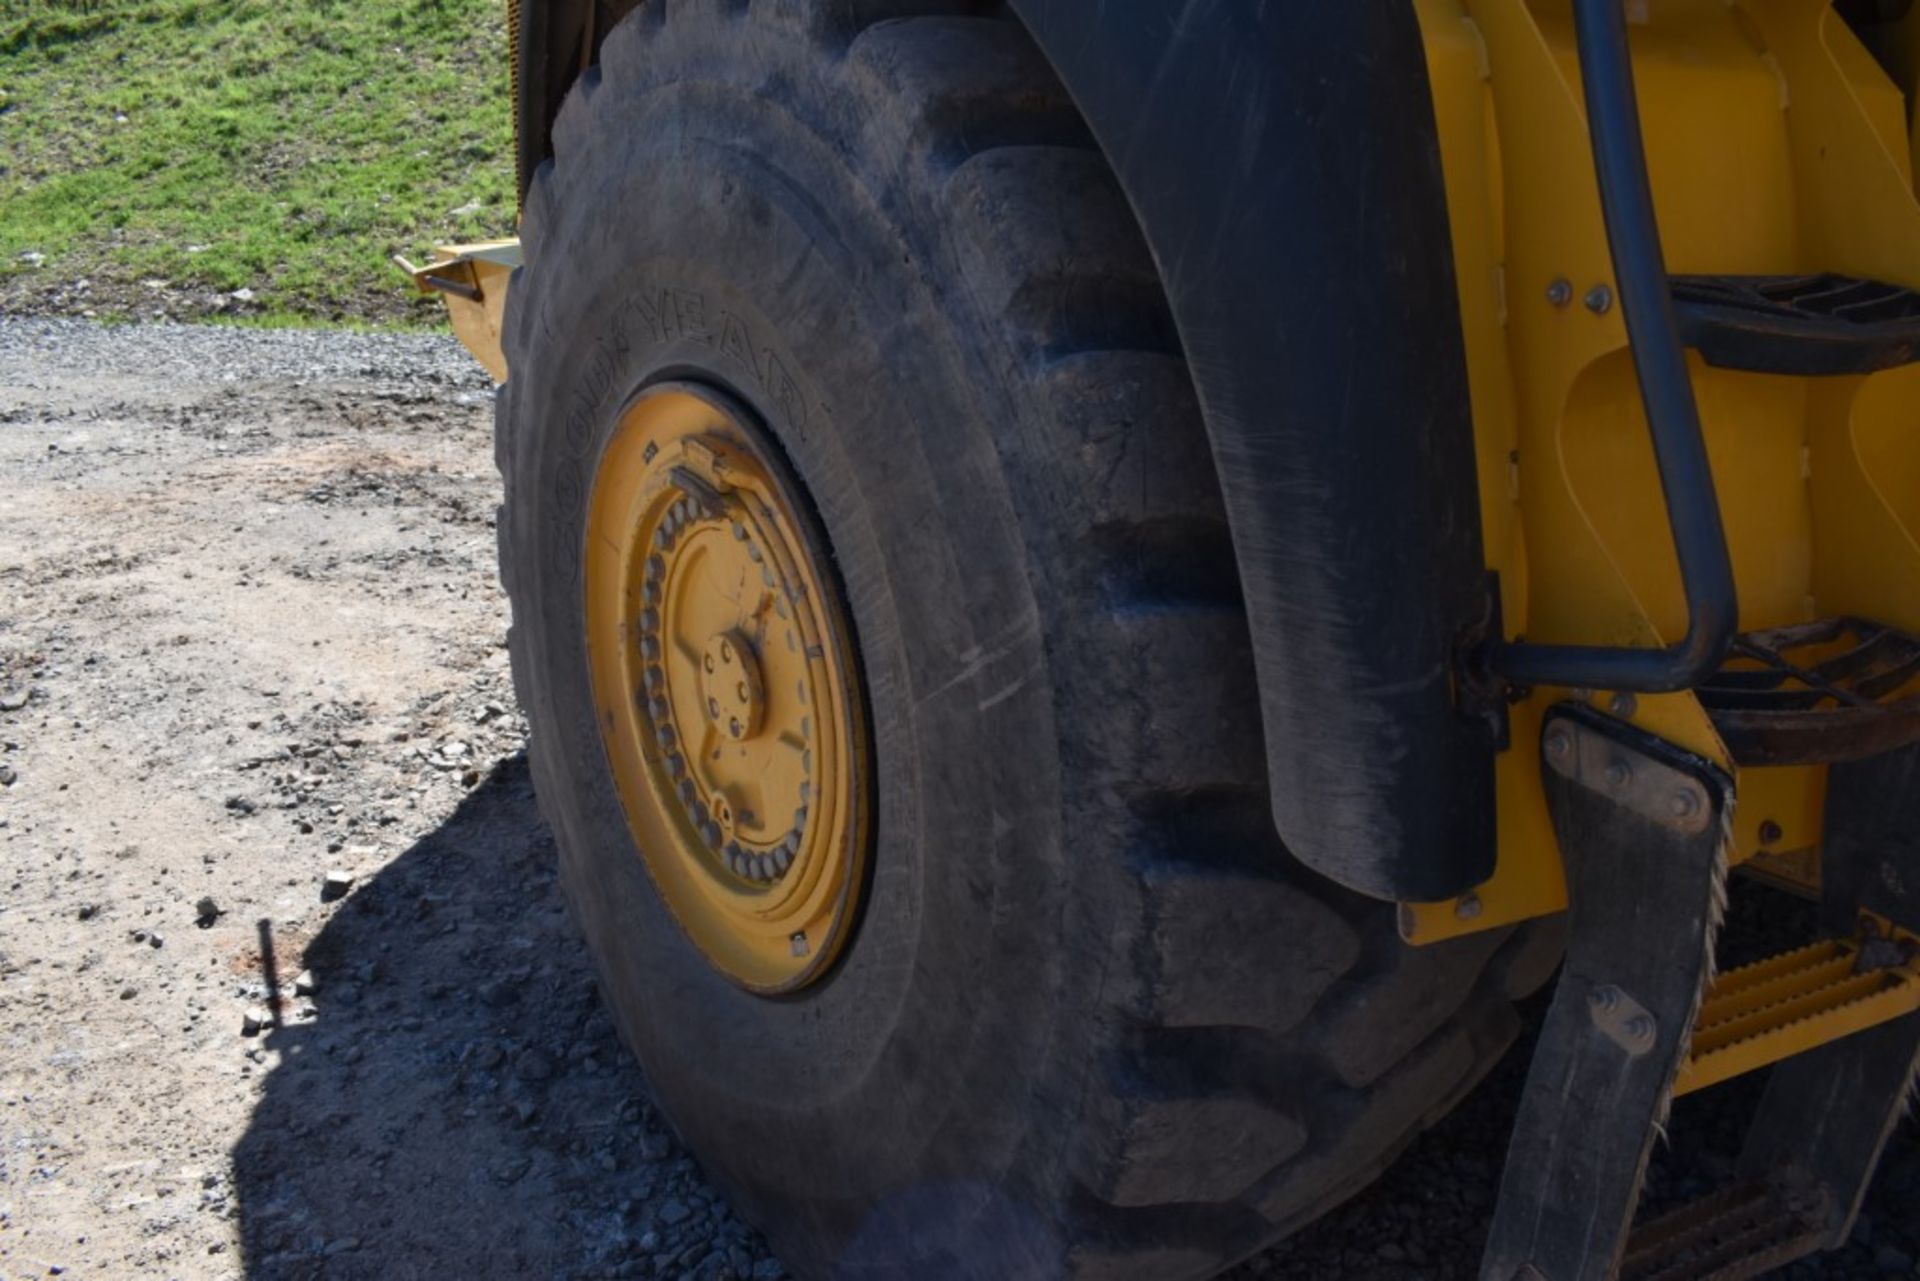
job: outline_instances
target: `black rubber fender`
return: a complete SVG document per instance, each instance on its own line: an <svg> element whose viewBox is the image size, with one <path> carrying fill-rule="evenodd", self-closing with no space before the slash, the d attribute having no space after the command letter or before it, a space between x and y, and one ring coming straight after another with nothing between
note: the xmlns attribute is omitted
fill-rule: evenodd
<svg viewBox="0 0 1920 1281"><path fill-rule="evenodd" d="M1155 256L1198 393L1229 518L1254 644L1274 818L1290 852L1331 879L1374 897L1433 900L1456 895L1490 876L1494 860L1493 735L1454 707L1454 649L1487 612L1470 403L1437 135L1419 25L1407 0L1102 4L1095 22L1081 0L1011 0L1104 148Z"/></svg>

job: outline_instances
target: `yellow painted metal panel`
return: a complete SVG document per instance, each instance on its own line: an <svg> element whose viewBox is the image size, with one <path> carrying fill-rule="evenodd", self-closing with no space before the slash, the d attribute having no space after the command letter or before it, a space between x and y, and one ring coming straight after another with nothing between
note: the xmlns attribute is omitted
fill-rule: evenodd
<svg viewBox="0 0 1920 1281"><path fill-rule="evenodd" d="M1781 854L1813 848L1820 842L1826 783L1826 769L1822 766L1782 766L1740 769L1738 780L1738 803L1734 817L1734 846L1742 853L1763 851Z"/></svg>
<svg viewBox="0 0 1920 1281"><path fill-rule="evenodd" d="M1624 330L1611 297L1611 265L1596 191L1568 0L1418 0L1440 137L1473 403L1487 565L1500 576L1506 632L1536 640L1656 646L1679 636L1686 626L1684 599ZM1901 91L1822 0L1665 0L1638 13L1631 34L1652 186L1670 268L1679 273L1786 274L1824 270L1920 285L1920 221ZM1848 613L1920 630L1920 370L1906 369L1863 378L1805 379L1712 370L1696 359L1691 364L1747 631ZM1544 708L1577 696L1734 771L1739 788L1730 858L1806 850L1818 843L1825 783L1822 767L1735 770L1702 707L1689 693L1615 701L1607 692L1539 689L1512 709L1512 747L1496 760L1499 853L1495 875L1463 901L1402 905L1403 934L1429 942L1563 908L1566 892L1539 782L1537 743Z"/></svg>
<svg viewBox="0 0 1920 1281"><path fill-rule="evenodd" d="M1778 65L1787 87L1781 113L1794 157L1792 203L1798 215L1799 262L1775 270L1830 271L1920 288L1920 207L1915 201L1909 172L1910 156L1904 148L1892 148L1874 127L1861 92L1847 76L1849 65L1857 69L1860 60L1834 51L1859 44L1829 4L1802 0L1738 0L1736 11L1748 18L1768 57Z"/></svg>
<svg viewBox="0 0 1920 1281"><path fill-rule="evenodd" d="M497 382L505 382L508 370L501 340L505 304L512 272L521 262L520 242L515 238L477 243L436 247L434 261L418 267L399 257L395 260L414 280L421 292L439 293L446 303L454 333Z"/></svg>

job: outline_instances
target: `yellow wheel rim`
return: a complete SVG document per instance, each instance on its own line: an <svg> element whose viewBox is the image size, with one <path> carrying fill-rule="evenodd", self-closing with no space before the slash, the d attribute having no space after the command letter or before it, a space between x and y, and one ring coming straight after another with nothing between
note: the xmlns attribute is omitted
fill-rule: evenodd
<svg viewBox="0 0 1920 1281"><path fill-rule="evenodd" d="M589 507L585 559L586 637L599 726L626 817L643 862L684 932L719 971L756 993L792 992L819 978L847 941L865 876L868 844L866 722L848 626L825 548L785 466L758 428L718 394L676 383L645 392L627 408L600 462Z"/></svg>

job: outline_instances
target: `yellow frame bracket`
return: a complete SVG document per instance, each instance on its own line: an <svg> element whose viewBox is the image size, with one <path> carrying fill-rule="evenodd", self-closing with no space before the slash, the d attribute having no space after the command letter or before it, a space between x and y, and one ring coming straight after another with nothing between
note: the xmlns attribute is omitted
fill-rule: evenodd
<svg viewBox="0 0 1920 1281"><path fill-rule="evenodd" d="M433 260L420 266L397 254L392 259L423 294L438 294L445 300L456 336L498 383L506 381L507 367L501 341L506 296L512 273L523 261L518 238L436 247Z"/></svg>

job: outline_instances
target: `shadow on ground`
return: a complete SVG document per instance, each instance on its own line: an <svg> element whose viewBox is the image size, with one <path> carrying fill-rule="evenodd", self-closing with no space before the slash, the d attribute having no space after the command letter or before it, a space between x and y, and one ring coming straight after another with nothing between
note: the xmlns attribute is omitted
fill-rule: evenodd
<svg viewBox="0 0 1920 1281"><path fill-rule="evenodd" d="M783 1275L760 1242L710 1191L652 1111L641 1071L618 1042L555 884L552 840L535 806L523 754L499 764L444 824L351 892L328 924L303 948L265 923L282 1021L261 1036L255 1051L268 1073L260 1103L234 1152L234 1185L247 1275L254 1278L426 1278ZM311 997L294 991L302 969L312 975Z"/></svg>
<svg viewBox="0 0 1920 1281"><path fill-rule="evenodd" d="M652 1109L642 1073L615 1037L555 884L552 840L535 806L523 755L504 760L444 824L355 890L305 948L266 925L283 1023L260 1037L255 1050L268 1075L260 1103L234 1154L234 1183L247 1275L252 1278L690 1277L706 1281L784 1276L762 1241L710 1189ZM1417 1141L1376 1187L1287 1243L1235 1269L1234 1277L1440 1278L1473 1276L1544 996L1528 1003L1521 1043L1459 1111ZM1914 1275L1920 1238L1920 1153L1911 1121L1900 1128L1850 1248L1794 1270L1801 1276ZM1650 1174L1650 1201L1668 1205L1699 1195L1728 1175L1757 1079L1683 1100ZM1811 914L1797 906L1741 896L1728 930L1768 952L1807 928ZM302 968L313 976L310 998L294 990Z"/></svg>

